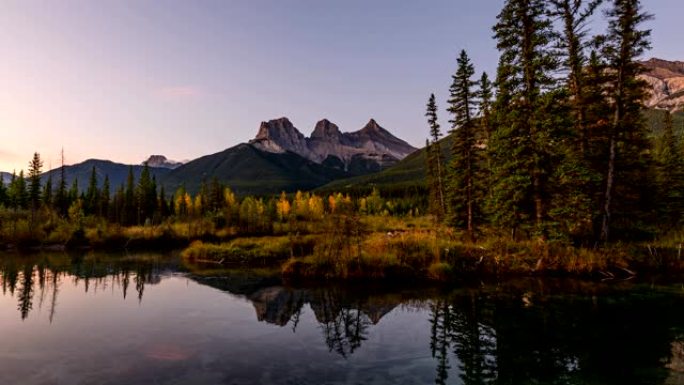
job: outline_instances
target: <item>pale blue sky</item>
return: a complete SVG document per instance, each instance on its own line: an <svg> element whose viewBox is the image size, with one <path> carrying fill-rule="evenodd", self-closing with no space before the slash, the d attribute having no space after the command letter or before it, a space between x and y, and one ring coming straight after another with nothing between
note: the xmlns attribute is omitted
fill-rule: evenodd
<svg viewBox="0 0 684 385"><path fill-rule="evenodd" d="M442 111L458 51L467 48L479 71L494 72L498 56L490 29L504 0L452 1L345 0L178 1L62 0L3 0L0 11L0 170L24 169L34 150L42 153L47 165L56 166L63 146L69 164L93 157L137 164L153 152L181 161L216 152L254 137L260 121L287 115L304 134L309 135L316 121L325 117L338 124L344 132L359 129L372 117L396 135L419 147L426 136L424 108L428 95L435 91ZM683 60L681 16L684 12L683 0L643 0L644 6L657 17L652 23L654 48L647 56ZM447 115L441 112L442 125L446 127ZM604 28L599 19L594 25Z"/></svg>

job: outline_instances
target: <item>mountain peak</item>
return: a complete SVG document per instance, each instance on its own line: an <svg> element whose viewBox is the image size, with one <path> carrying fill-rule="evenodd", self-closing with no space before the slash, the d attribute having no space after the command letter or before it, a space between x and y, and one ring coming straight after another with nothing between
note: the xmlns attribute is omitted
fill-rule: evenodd
<svg viewBox="0 0 684 385"><path fill-rule="evenodd" d="M168 159L163 155L151 155L147 160L142 162L142 166L146 164L150 167L161 168L174 169L182 165L182 163L174 161Z"/></svg>
<svg viewBox="0 0 684 385"><path fill-rule="evenodd" d="M279 153L290 151L298 153L302 151L307 151L305 136L291 123L289 119L285 117L262 122L255 138L248 143L255 145L265 151Z"/></svg>
<svg viewBox="0 0 684 385"><path fill-rule="evenodd" d="M332 162L342 166L345 170L362 168L375 169L393 164L415 150L412 146L391 134L372 119L359 131L342 133L338 126L327 119L323 119L317 123L310 138L304 137L292 124L287 118L281 118L262 123L256 137L248 143L262 151L277 153L292 152L317 163Z"/></svg>
<svg viewBox="0 0 684 385"><path fill-rule="evenodd" d="M338 126L326 119L318 121L313 132L311 135L311 139L317 139L321 140L330 139L339 140L339 138L342 134Z"/></svg>
<svg viewBox="0 0 684 385"><path fill-rule="evenodd" d="M646 106L652 108L665 109L673 112L682 110L684 107L684 62L680 61L671 61L655 58L641 62L646 71L640 77L648 83L650 87L649 97L645 101Z"/></svg>
<svg viewBox="0 0 684 385"><path fill-rule="evenodd" d="M287 117L282 117L280 118L262 122L256 137L255 138L256 140L263 139L286 139L291 142L304 137L291 122Z"/></svg>
<svg viewBox="0 0 684 385"><path fill-rule="evenodd" d="M360 130L363 131L371 131L380 132L385 131L376 121L375 119L371 118L367 124Z"/></svg>

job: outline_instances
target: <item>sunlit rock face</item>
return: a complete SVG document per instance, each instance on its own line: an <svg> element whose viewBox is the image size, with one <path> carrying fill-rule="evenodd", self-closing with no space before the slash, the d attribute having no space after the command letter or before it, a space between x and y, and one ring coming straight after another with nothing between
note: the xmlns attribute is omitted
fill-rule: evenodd
<svg viewBox="0 0 684 385"><path fill-rule="evenodd" d="M654 58L647 61L640 63L648 70L640 77L649 84L649 94L645 103L647 107L663 109L668 110L672 112L684 110L684 62L678 61L670 61Z"/></svg>
<svg viewBox="0 0 684 385"><path fill-rule="evenodd" d="M160 168L174 169L182 165L183 163L167 159L164 155L151 155L146 161L142 162L143 165L147 164L149 167Z"/></svg>
<svg viewBox="0 0 684 385"><path fill-rule="evenodd" d="M293 152L314 162L356 173L375 171L394 164L417 149L406 142L394 136L372 119L359 131L342 133L338 126L326 119L319 121L316 125L310 137L306 137L285 117L261 123L256 137L249 143L261 150L274 153Z"/></svg>

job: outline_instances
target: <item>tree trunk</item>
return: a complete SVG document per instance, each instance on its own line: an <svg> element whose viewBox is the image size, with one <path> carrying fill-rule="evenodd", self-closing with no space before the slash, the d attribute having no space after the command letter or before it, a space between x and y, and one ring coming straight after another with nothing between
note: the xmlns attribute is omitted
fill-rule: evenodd
<svg viewBox="0 0 684 385"><path fill-rule="evenodd" d="M437 159L437 168L438 190L438 195L440 203L440 212L442 216L446 213L446 210L444 196L444 191L442 178L441 163L441 150L437 141L434 143Z"/></svg>
<svg viewBox="0 0 684 385"><path fill-rule="evenodd" d="M612 209L611 204L613 192L614 175L615 171L616 147L616 143L615 134L612 134L610 141L610 152L608 166L608 170L606 182L606 189L604 199L604 212L601 231L601 235L600 239L604 242L608 242L609 236L611 213Z"/></svg>
<svg viewBox="0 0 684 385"><path fill-rule="evenodd" d="M606 189L604 199L604 210L600 240L607 243L609 240L612 210L611 206L614 192L615 170L617 153L617 139L621 122L623 118L623 101L624 79L624 67L620 66L617 73L616 87L617 93L615 97L615 111L612 126L612 130L610 138L609 153L608 170L606 178ZM622 56L625 57L627 56L623 51Z"/></svg>
<svg viewBox="0 0 684 385"><path fill-rule="evenodd" d="M473 181L472 158L472 152L469 147L469 149L467 152L467 175L466 186L467 208L467 229L470 240L472 241L473 237Z"/></svg>

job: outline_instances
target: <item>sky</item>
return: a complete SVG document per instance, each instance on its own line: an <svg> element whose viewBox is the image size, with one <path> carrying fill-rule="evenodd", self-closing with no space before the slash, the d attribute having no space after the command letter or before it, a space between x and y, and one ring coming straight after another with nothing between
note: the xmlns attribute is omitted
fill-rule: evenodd
<svg viewBox="0 0 684 385"><path fill-rule="evenodd" d="M200 0L196 1L108 0L3 0L0 4L0 171L25 169L34 152L40 152L46 169L59 166L62 148L68 165L92 158L138 164L152 154L162 154L174 160L187 160L219 151L253 138L261 121L286 116L307 136L319 119L328 118L344 131L356 131L371 119L418 148L428 135L424 115L427 98L433 91L437 96L442 126L448 126L444 106L459 50L466 48L479 73L486 70L493 76L498 57L491 29L504 0L336 0ZM684 61L681 43L682 0L643 0L644 7L656 17L646 26L653 29L653 49L645 56ZM600 14L592 25L600 31L605 25Z"/></svg>

